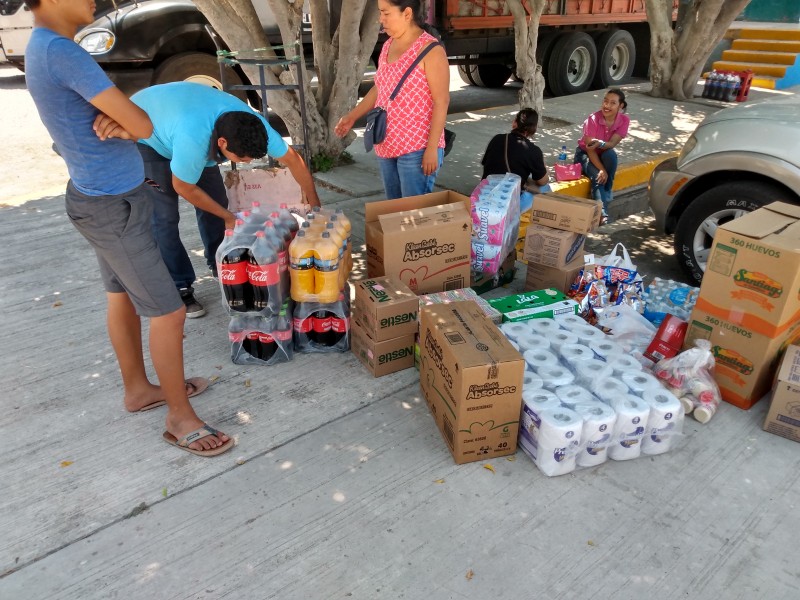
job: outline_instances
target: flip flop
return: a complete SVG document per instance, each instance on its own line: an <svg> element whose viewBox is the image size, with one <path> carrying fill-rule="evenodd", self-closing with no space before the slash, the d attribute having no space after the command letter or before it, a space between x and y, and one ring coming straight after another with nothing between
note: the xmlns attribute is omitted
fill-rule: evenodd
<svg viewBox="0 0 800 600"><path fill-rule="evenodd" d="M187 397L191 398L201 394L209 387L210 383L208 379L200 377L193 377L195 378L190 378L185 381L187 393ZM136 412L145 412L165 405L167 403L163 400L158 400L142 407Z"/></svg>
<svg viewBox="0 0 800 600"><path fill-rule="evenodd" d="M163 432L163 439L171 445L199 456L208 457L219 455L231 449L234 445L234 441L232 437L222 445L210 450L195 450L190 448L189 445L205 437L213 435L218 435L221 433L205 423L202 427L184 436L180 439L176 439L175 436L168 432Z"/></svg>

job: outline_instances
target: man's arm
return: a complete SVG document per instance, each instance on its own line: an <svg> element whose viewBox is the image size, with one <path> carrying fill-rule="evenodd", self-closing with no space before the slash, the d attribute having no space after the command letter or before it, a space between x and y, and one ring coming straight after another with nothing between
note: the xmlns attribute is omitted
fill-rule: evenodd
<svg viewBox="0 0 800 600"><path fill-rule="evenodd" d="M311 174L306 165L302 157L290 146L285 155L277 159L288 168L292 175L299 185L308 202L312 206L321 206L320 201Z"/></svg>
<svg viewBox="0 0 800 600"><path fill-rule="evenodd" d="M116 87L108 88L91 99L91 104L114 121L135 139L146 139L152 135L153 127L148 115ZM98 122L96 118L95 129L101 139L107 139L97 130ZM111 136L126 139L124 135Z"/></svg>
<svg viewBox="0 0 800 600"><path fill-rule="evenodd" d="M235 222L235 216L216 202L205 192L196 185L184 181L173 175L172 180L173 187L178 194L196 207L220 218L224 220L226 229L233 229Z"/></svg>

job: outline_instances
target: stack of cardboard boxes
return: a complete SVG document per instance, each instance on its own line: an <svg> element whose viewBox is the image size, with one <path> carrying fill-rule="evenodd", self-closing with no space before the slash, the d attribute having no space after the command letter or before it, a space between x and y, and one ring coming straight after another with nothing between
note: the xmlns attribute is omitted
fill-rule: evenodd
<svg viewBox="0 0 800 600"><path fill-rule="evenodd" d="M523 255L523 259L528 262L525 290L537 290L552 288L566 292L583 266L583 251L586 235L594 230L599 224L601 216L601 204L596 201L550 193L535 195L531 216L531 223L527 228Z"/></svg>
<svg viewBox="0 0 800 600"><path fill-rule="evenodd" d="M421 349L420 382L423 393L438 427L457 464L512 454L516 451L519 424L524 367L524 361L518 352L477 304L471 301L435 304L421 308L420 341Z"/></svg>
<svg viewBox="0 0 800 600"><path fill-rule="evenodd" d="M786 347L800 339L800 207L780 202L776 202L719 227L716 233L697 301L691 316L684 349L692 347L697 338L710 339L716 362L715 377L724 400L747 410L769 391L777 365Z"/></svg>
<svg viewBox="0 0 800 600"><path fill-rule="evenodd" d="M361 281L356 284L355 302L351 318L351 346L354 353L374 376L378 377L414 366L415 350L415 338L418 328L418 317L419 303L418 298L405 284L391 277L378 277Z"/></svg>

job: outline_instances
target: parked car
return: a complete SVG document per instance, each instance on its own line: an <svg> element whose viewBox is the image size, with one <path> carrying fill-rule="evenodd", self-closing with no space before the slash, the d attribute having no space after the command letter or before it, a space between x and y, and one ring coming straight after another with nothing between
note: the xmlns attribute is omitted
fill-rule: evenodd
<svg viewBox="0 0 800 600"><path fill-rule="evenodd" d="M674 235L675 255L684 271L694 280L700 281L704 273L711 246L717 227L746 213L778 200L800 205L800 95L781 98L724 109L705 118L687 141L680 155L658 165L651 176L648 185L649 204L654 214L657 230Z"/></svg>

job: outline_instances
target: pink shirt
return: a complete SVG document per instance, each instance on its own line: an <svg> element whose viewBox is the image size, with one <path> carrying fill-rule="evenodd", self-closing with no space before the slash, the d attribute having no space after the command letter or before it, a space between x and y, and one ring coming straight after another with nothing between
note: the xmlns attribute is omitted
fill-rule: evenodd
<svg viewBox="0 0 800 600"><path fill-rule="evenodd" d="M612 126L607 126L602 111L600 110L588 116L583 125L583 133L579 142L579 147L585 151L586 147L583 138L587 136L598 140L609 141L614 134L618 134L622 138L627 136L630 121L630 117L624 113L619 112Z"/></svg>
<svg viewBox="0 0 800 600"><path fill-rule="evenodd" d="M430 131L433 108L433 101L424 71L417 65L406 80L394 100L388 100L398 82L424 46L429 42L436 42L435 38L424 31L402 56L392 63L388 63L388 53L393 39L389 39L384 43L379 59L379 66L374 78L378 93L376 105L387 109L387 130L384 142L373 147L376 155L383 158L394 158L426 148ZM443 132L439 140L438 147L445 148Z"/></svg>

